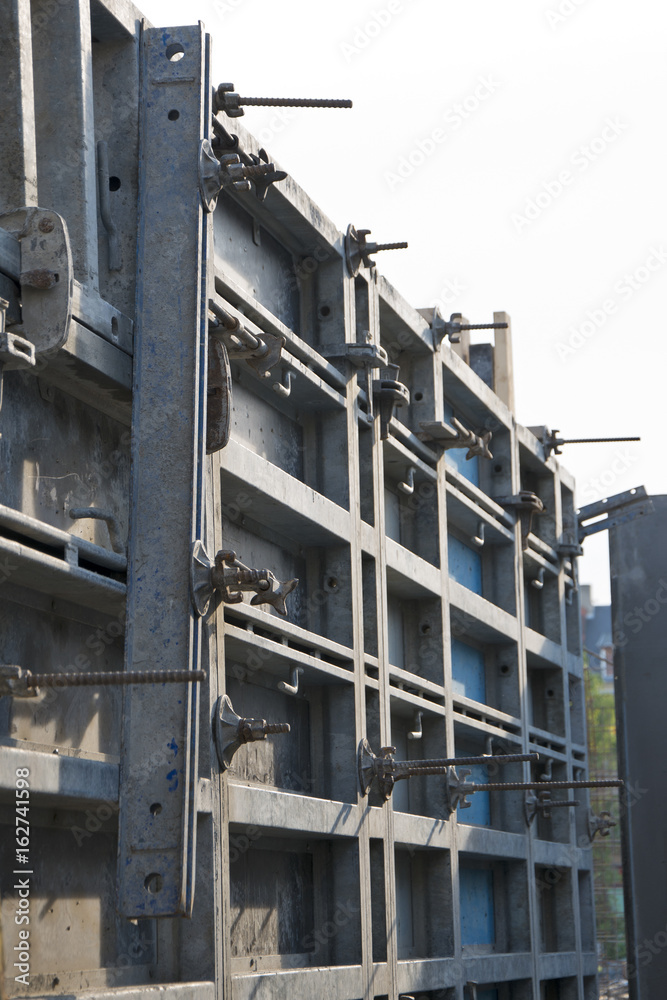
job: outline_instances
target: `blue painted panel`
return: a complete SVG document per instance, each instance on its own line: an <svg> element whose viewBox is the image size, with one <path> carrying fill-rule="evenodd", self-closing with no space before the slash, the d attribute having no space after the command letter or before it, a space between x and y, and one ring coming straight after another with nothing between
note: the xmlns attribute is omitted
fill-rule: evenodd
<svg viewBox="0 0 667 1000"><path fill-rule="evenodd" d="M495 940L493 877L491 870L461 868L460 873L461 933L463 945L493 944Z"/></svg>
<svg viewBox="0 0 667 1000"><path fill-rule="evenodd" d="M457 817L459 822L467 824L491 826L490 807L490 792L476 792L467 799L471 807L463 809L457 808ZM488 768L484 765L466 766L471 773L469 780L472 783L488 783ZM465 756L469 754L462 753L457 756Z"/></svg>
<svg viewBox="0 0 667 1000"><path fill-rule="evenodd" d="M476 593L482 596L482 567L481 556L479 552L466 545L453 535L448 534L448 563L449 575L457 582Z"/></svg>
<svg viewBox="0 0 667 1000"><path fill-rule="evenodd" d="M475 457L468 460L465 459L466 449L450 449L445 452L445 462L453 468L459 473L475 485L479 487L479 458ZM445 404L444 409L444 420L449 423L454 415L453 407L449 404ZM467 422L463 421L461 422L468 426Z"/></svg>
<svg viewBox="0 0 667 1000"><path fill-rule="evenodd" d="M483 703L486 701L486 678L484 656L483 652L457 639L452 639L451 646L453 685L454 692Z"/></svg>

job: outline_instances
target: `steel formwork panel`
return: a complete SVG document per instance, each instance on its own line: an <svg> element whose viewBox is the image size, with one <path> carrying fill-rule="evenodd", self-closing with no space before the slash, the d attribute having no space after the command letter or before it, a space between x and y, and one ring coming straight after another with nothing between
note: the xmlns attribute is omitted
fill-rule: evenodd
<svg viewBox="0 0 667 1000"><path fill-rule="evenodd" d="M586 767L582 720L569 707L569 679L582 676L575 568L557 550L576 521L572 480L513 414L510 331L497 331L491 365L495 393L473 368L465 343L454 348L373 269L349 274L342 234L290 178L271 186L267 198L223 189L212 216L203 212L197 169L199 147L210 131L208 42L203 27L152 29L125 2L77 0L51 39L52 10L18 0L3 0L11 29L4 38L15 74L0 100L18 152L19 176L0 177L2 211L32 204L57 209L71 228L75 278L68 340L33 370L5 371L1 447L11 473L1 504L3 662L51 672L205 667L205 685L50 689L35 699L0 698L2 822L10 820L16 768L29 769L37 844L52 836L61 854L30 875L36 903L58 885L58 904L35 917L29 986L9 980L12 995L60 995L205 997L355 1000L413 995L464 1000L469 982L501 1000L538 1000L542 982L559 980L568 997L588 1000L595 973L593 912L578 893L593 865L589 842L571 811L526 825L522 793L493 792L449 816L441 774L401 781L389 800L359 792L355 749L365 736L374 750L394 742L407 760L538 749L558 777L576 778ZM264 377L244 358L231 358L230 443L206 458L208 301L242 323L253 337L285 338L279 363ZM221 603L198 619L190 597L190 551L198 539L211 551L233 548L244 563L299 582L282 617L263 605ZM385 349L412 396L388 421L384 440L365 373L345 358L351 344ZM219 696L227 693L239 715L291 724L291 733L240 747L226 771L220 767L211 727ZM424 429L454 419L493 435L492 460L444 450ZM65 58L76 46L76 61L68 66L66 108L44 92L45 67L32 74L34 52ZM532 488L549 500L547 516L528 533L500 499ZM20 294L20 247L0 219L0 295ZM33 110L38 108L37 139L67 116L69 142L85 141L87 153L50 172L52 132L36 143ZM111 509L128 557L113 552L111 533L100 520L70 520L75 506ZM94 179L106 186L121 248L121 268L113 264ZM2 884L5 955L13 948L15 892L6 877ZM87 919L71 946L62 924L85 898ZM258 143L237 121L221 118L247 154L259 155ZM108 143L109 178L92 155L98 141ZM461 643L475 669L462 690ZM509 781L529 778L527 763L504 768Z"/></svg>

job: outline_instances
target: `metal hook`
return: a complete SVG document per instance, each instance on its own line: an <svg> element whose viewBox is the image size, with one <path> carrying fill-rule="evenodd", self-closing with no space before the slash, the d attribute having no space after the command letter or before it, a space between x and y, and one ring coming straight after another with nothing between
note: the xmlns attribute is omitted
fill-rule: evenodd
<svg viewBox="0 0 667 1000"><path fill-rule="evenodd" d="M278 689L289 695L297 695L299 690L299 677L304 671L304 669L300 667L292 667L290 675L291 684L285 681L281 681L277 684Z"/></svg>
<svg viewBox="0 0 667 1000"><path fill-rule="evenodd" d="M398 483L398 489L406 495L412 495L414 492L414 480L416 469L413 465L408 467L406 480Z"/></svg>
<svg viewBox="0 0 667 1000"><path fill-rule="evenodd" d="M543 589L544 585L545 568L541 566L538 572L537 577L531 580L531 584L535 589L539 590Z"/></svg>
<svg viewBox="0 0 667 1000"><path fill-rule="evenodd" d="M272 387L275 392L285 398L291 396L292 380L294 377L294 373L288 369L283 373L282 382L275 382Z"/></svg>
<svg viewBox="0 0 667 1000"><path fill-rule="evenodd" d="M423 732L422 723L423 711L416 711L414 717L413 726L413 730L407 732L407 740L421 740L423 737Z"/></svg>
<svg viewBox="0 0 667 1000"><path fill-rule="evenodd" d="M478 524L478 532L477 536L471 536L471 542L478 548L482 548L485 543L485 523L481 521Z"/></svg>

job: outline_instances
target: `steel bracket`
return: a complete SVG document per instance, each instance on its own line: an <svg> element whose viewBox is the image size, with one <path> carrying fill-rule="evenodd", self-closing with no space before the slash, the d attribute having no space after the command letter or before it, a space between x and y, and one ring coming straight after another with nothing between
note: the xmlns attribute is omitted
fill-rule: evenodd
<svg viewBox="0 0 667 1000"><path fill-rule="evenodd" d="M32 367L35 363L35 355L57 351L67 341L72 315L73 269L69 238L66 224L63 218L54 211L35 207L25 207L0 215L0 228L5 229L20 242L21 321L3 334L0 350L6 355L6 367Z"/></svg>
<svg viewBox="0 0 667 1000"><path fill-rule="evenodd" d="M326 345L320 349L321 355L327 359L344 358L351 362L356 368L384 368L388 366L389 360L386 350L380 345L368 343L343 343L339 344Z"/></svg>
<svg viewBox="0 0 667 1000"><path fill-rule="evenodd" d="M640 516L654 513L653 502L647 494L644 485L635 488L583 507L578 511L579 537L580 542L590 535L613 528L620 524L629 522ZM604 514L608 516L589 524L582 523L588 520L599 517Z"/></svg>
<svg viewBox="0 0 667 1000"><path fill-rule="evenodd" d="M515 495L498 497L493 498L496 503L505 508L514 510L520 521L521 525L522 547L525 551L528 546L528 537L532 530L533 516L544 513L545 506L542 500L534 493L530 491L524 490Z"/></svg>
<svg viewBox="0 0 667 1000"><path fill-rule="evenodd" d="M410 403L410 393L408 388L396 378L399 372L399 365L389 365L380 369L380 378L372 380L372 395L378 402L381 424L381 439L385 441L389 433L389 423L393 414L394 407Z"/></svg>

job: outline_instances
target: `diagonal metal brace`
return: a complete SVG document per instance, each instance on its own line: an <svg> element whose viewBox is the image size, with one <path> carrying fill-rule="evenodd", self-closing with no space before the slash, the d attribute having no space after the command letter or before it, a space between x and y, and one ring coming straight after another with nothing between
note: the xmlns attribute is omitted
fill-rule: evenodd
<svg viewBox="0 0 667 1000"><path fill-rule="evenodd" d="M456 418L452 418L451 425L443 421L420 422L421 432L418 436L421 440L437 442L444 450L463 448L467 449L466 459L470 460L474 457L493 458L489 445L492 438L492 431L483 431L476 433L466 427Z"/></svg>

